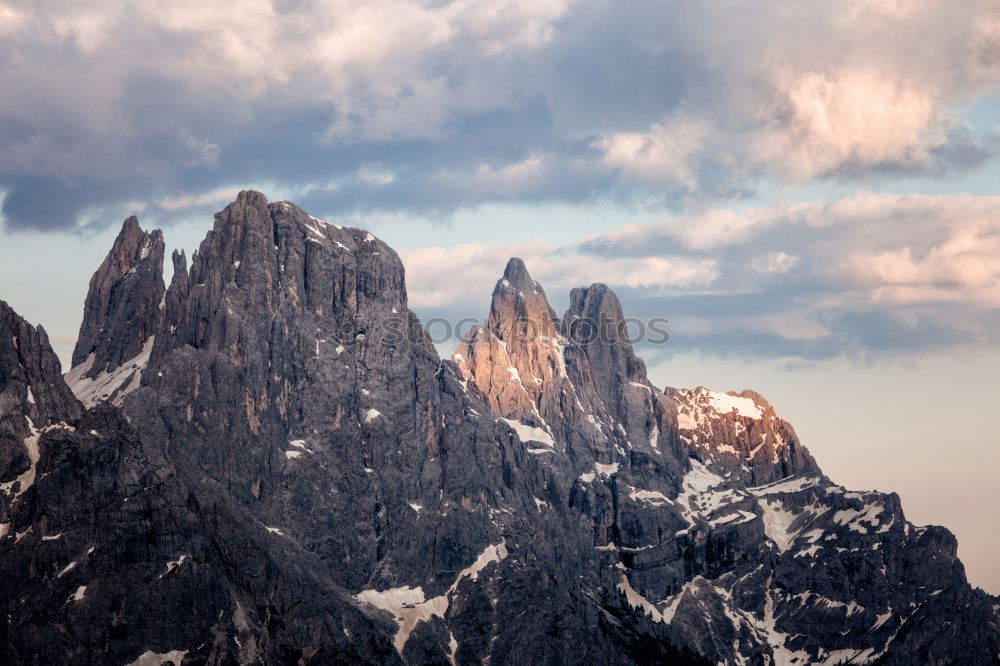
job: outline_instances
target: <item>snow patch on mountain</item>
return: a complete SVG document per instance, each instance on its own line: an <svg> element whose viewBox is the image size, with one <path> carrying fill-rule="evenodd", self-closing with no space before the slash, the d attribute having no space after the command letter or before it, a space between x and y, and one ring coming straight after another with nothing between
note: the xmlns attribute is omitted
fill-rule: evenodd
<svg viewBox="0 0 1000 666"><path fill-rule="evenodd" d="M500 562L508 556L505 542L501 540L499 544L488 546L480 554L473 563L459 573L454 582L444 594L427 600L421 587L412 588L407 586L380 591L369 589L356 594L354 598L361 602L389 612L393 615L398 627L394 640L394 646L401 655L412 632L418 623L427 621L436 616L443 619L449 607L451 598L456 592L461 582L465 579L476 581L483 570L491 564Z"/></svg>
<svg viewBox="0 0 1000 666"><path fill-rule="evenodd" d="M759 406L751 399L713 391L709 391L709 402L716 411L723 414L727 414L735 411L741 416L749 418L758 419L762 418L763 414Z"/></svg>
<svg viewBox="0 0 1000 666"><path fill-rule="evenodd" d="M144 344L141 352L112 371L103 371L95 377L86 376L94 362L95 355L91 353L83 363L71 369L65 376L65 380L74 394L88 409L109 399L113 405L120 406L127 395L140 386L142 373L146 369L156 336L151 336Z"/></svg>
<svg viewBox="0 0 1000 666"><path fill-rule="evenodd" d="M187 651L175 650L163 653L155 653L151 650L147 650L134 661L125 666L159 666L168 662L174 666L180 666L187 654Z"/></svg>
<svg viewBox="0 0 1000 666"><path fill-rule="evenodd" d="M36 429L34 424L30 418L25 416L31 434L23 440L30 464L28 468L12 481L0 484L0 492L10 494L16 485L18 490L13 494L15 500L29 489L35 482L37 470L37 465L40 459L39 440L41 432Z"/></svg>
<svg viewBox="0 0 1000 666"><path fill-rule="evenodd" d="M766 485L748 488L747 491L757 496L763 496L784 493L792 493L801 491L805 489L819 485L821 483L821 479L817 477L790 477Z"/></svg>
<svg viewBox="0 0 1000 666"><path fill-rule="evenodd" d="M543 428L527 425L521 422L512 419L502 418L501 420L511 427L516 432L518 437L523 443L532 442L537 442L554 447L555 441L549 432Z"/></svg>

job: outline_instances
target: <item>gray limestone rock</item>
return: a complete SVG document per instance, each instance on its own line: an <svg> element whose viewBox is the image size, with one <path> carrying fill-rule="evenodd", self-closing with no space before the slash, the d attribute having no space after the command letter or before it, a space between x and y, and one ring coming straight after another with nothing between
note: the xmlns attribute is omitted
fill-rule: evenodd
<svg viewBox="0 0 1000 666"><path fill-rule="evenodd" d="M24 501L24 495L37 479L38 439L46 429L74 420L83 410L61 378L60 363L50 346L44 329L30 325L14 312L6 302L0 301L0 534L11 534L10 514L14 503Z"/></svg>
<svg viewBox="0 0 1000 666"><path fill-rule="evenodd" d="M158 229L150 233L141 230L136 216L127 218L107 257L92 278L84 307L84 318L73 354L72 361L74 367L86 362L90 354L94 357L89 373L94 374L121 366L125 361L139 355L147 341L158 330L164 290L162 267L164 254L163 235Z"/></svg>
<svg viewBox="0 0 1000 666"><path fill-rule="evenodd" d="M512 259L495 288L486 326L473 330L449 361L440 359L407 302L403 266L394 251L366 231L318 221L294 205L244 191L223 211L190 262L175 252L172 285L162 290L162 240L130 220L92 282L75 362L92 366L70 376L85 405L73 398L42 332L0 307L0 481L31 477L0 492L0 661L12 664L65 663L145 664L530 663L680 664L998 663L1000 601L968 585L950 532L907 523L896 495L847 491L826 478L791 428L759 394L656 388L620 331L625 318L616 296L603 284L577 289L561 322L521 260Z"/></svg>
<svg viewBox="0 0 1000 666"><path fill-rule="evenodd" d="M78 340L72 356L73 367L66 378L75 395L88 407L107 401L119 405L125 394L138 386L156 334L161 326L165 306L163 273L164 241L159 229L149 233L142 231L135 216L127 218L111 250L91 279Z"/></svg>

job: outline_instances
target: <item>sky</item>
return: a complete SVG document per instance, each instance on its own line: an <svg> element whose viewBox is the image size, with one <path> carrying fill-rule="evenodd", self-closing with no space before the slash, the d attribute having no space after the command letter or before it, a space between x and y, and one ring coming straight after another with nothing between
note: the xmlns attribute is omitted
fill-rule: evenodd
<svg viewBox="0 0 1000 666"><path fill-rule="evenodd" d="M0 1L0 297L47 330L65 365L77 333L87 284L126 215L137 214L145 228L163 227L168 246L194 250L219 210L243 188L295 202L318 217L367 228L397 249L406 266L411 307L423 318L481 317L508 256L521 256L561 312L573 287L604 281L618 293L629 316L670 318L670 343L638 346L657 385L759 390L792 423L831 479L849 487L899 492L909 519L954 530L972 583L1000 594L999 430L993 417L1000 372L1000 7L992 0L844 0L834 3L743 0L368 0L265 0L108 3L96 0Z"/></svg>

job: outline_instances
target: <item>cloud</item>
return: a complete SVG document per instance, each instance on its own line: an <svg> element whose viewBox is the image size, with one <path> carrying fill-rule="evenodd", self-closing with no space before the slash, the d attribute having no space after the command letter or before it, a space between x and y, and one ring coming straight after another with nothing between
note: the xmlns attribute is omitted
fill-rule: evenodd
<svg viewBox="0 0 1000 666"><path fill-rule="evenodd" d="M901 195L861 193L826 203L798 203L750 209L744 212L718 211L671 218L652 225L632 226L563 246L541 241L503 246L470 245L405 250L400 253L407 268L413 307L423 314L473 316L486 308L489 294L508 256L521 256L558 306L571 288L601 281L618 290L629 316L671 318L673 339L669 350L686 349L722 355L779 356L809 360L836 357L861 359L1000 345L996 324L1000 319L1000 197L960 195Z"/></svg>
<svg viewBox="0 0 1000 666"><path fill-rule="evenodd" d="M800 259L796 256L783 251L769 253L758 257L751 261L752 268L759 273L772 274L778 274L785 273L789 271L799 264Z"/></svg>
<svg viewBox="0 0 1000 666"><path fill-rule="evenodd" d="M759 176L792 183L823 179L851 180L885 172L896 174L934 173L972 167L993 155L996 136L970 134L959 109L978 96L995 93L1000 75L1000 30L996 26L997 9L969 0L946 6L917 0L896 2L853 1L808 7L793 3L704 3L681 13L677 20L705 39L689 52L683 43L672 54L694 60L700 79L690 84L679 102L639 129L605 130L596 144L606 160L637 180L659 177L659 183L714 195Z"/></svg>
<svg viewBox="0 0 1000 666"><path fill-rule="evenodd" d="M962 302L977 303L1000 309L1000 211L994 208L986 215L973 217L953 224L948 234L928 251L917 255L911 246L905 244L891 249L850 253L836 268L847 282L870 291L872 301L897 304L936 302Z"/></svg>
<svg viewBox="0 0 1000 666"><path fill-rule="evenodd" d="M193 209L199 209L205 206L223 207L229 202L235 200L239 190L233 189L221 189L193 196L183 196L166 199L155 202L156 206L167 211L187 211Z"/></svg>
<svg viewBox="0 0 1000 666"><path fill-rule="evenodd" d="M933 169L939 152L948 146L953 120L943 113L934 80L910 84L878 70L847 66L829 71L775 71L759 92L750 95L750 107L738 128L726 129L727 119L718 117L717 109L695 118L688 110L674 112L640 132L609 132L595 142L604 163L646 183L695 191L702 189L705 170L735 168L736 174L762 174L796 182L886 168L915 171Z"/></svg>
<svg viewBox="0 0 1000 666"><path fill-rule="evenodd" d="M81 207L90 201L90 193L66 185L55 179L37 177L22 179L16 188L5 196L2 207L3 214L12 229L34 229L44 231L62 229L64 219L74 216Z"/></svg>
<svg viewBox="0 0 1000 666"><path fill-rule="evenodd" d="M89 0L40 2L0 1L0 188L15 200L3 209L8 228L75 229L100 209L112 224L127 202L203 196L220 189L270 185L270 189L308 191L322 215L358 210L449 211L493 201L569 201L653 199L661 205L710 204L752 189L762 181L860 180L884 174L940 173L972 168L993 156L997 137L964 118L969 106L997 94L1000 77L1000 15L989 0L875 2L862 0L804 6L796 1L708 3L592 0L500 0L486 4L469 0L278 1L246 0L223 7L196 1L114 4ZM42 217L29 210L69 191L81 192Z"/></svg>
<svg viewBox="0 0 1000 666"><path fill-rule="evenodd" d="M445 308L463 312L462 317L484 314L489 305L486 300L508 259L514 256L520 257L527 263L534 279L552 294L568 293L572 288L601 281L620 286L659 291L680 286L692 288L709 284L718 275L718 268L711 259L676 256L649 256L636 259L628 257L591 257L585 260L567 248L539 239L526 242L492 246L478 243L466 243L447 248L438 247L402 249L399 253L407 270L407 283L411 304L418 308Z"/></svg>
<svg viewBox="0 0 1000 666"><path fill-rule="evenodd" d="M905 84L876 70L845 68L839 71L819 73L811 72L796 77L779 92L783 104L776 110L788 120L765 130L752 142L766 163L796 179L803 180L845 169L858 169L885 164L895 164L905 168L927 166L932 160L931 150L944 144L947 138L944 119L939 116L933 87Z"/></svg>
<svg viewBox="0 0 1000 666"><path fill-rule="evenodd" d="M654 123L646 132L618 132L606 134L595 142L594 146L601 151L603 163L613 169L620 170L646 183L697 191L699 178L693 163L693 158L705 148L704 141L711 131L709 124L702 120L679 114L662 122Z"/></svg>

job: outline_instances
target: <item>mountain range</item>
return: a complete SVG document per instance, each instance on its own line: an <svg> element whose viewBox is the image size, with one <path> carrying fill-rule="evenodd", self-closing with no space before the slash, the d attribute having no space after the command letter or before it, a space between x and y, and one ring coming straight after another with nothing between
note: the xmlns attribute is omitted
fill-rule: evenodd
<svg viewBox="0 0 1000 666"><path fill-rule="evenodd" d="M324 222L289 203L246 190L221 212L191 261L174 251L171 283L164 284L164 237L129 218L90 283L72 366L65 376L45 334L0 301L0 661L5 664L492 664L1000 664L1000 600L969 585L951 532L906 521L898 495L847 490L827 477L791 427L760 394L654 387L627 338L594 334L596 328L617 331L625 318L615 293L601 283L572 290L568 312L559 318L521 260L510 259L492 294L488 318L472 329L450 358L442 359L407 302L403 265L394 251L367 231Z"/></svg>

